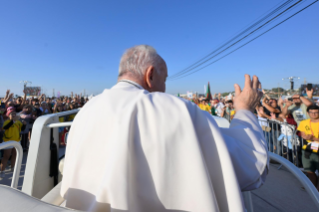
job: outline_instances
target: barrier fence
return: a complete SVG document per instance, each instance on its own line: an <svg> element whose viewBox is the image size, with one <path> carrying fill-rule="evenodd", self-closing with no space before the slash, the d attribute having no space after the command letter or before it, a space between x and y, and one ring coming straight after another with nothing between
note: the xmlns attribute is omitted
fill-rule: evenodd
<svg viewBox="0 0 319 212"><path fill-rule="evenodd" d="M285 158L294 164L298 167L301 167L301 150L304 143L305 142L303 138L297 134L297 129L295 125L288 124L287 122L282 122L275 120L271 120L260 118L258 120L260 125L262 128L268 147L269 152L277 154Z"/></svg>

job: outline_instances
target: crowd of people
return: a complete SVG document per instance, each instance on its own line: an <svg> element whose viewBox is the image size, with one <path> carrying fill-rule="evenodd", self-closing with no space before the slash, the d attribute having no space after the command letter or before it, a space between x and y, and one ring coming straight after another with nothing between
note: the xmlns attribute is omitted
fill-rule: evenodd
<svg viewBox="0 0 319 212"><path fill-rule="evenodd" d="M220 92L218 95L216 94L209 100L208 98L202 97L199 98L195 97L193 99L189 99L197 105L198 105L200 109L206 111L212 115L222 117L226 119L230 122L233 118L235 114L235 111L233 103L233 97L234 96L230 95L224 98L222 98Z"/></svg>
<svg viewBox="0 0 319 212"><path fill-rule="evenodd" d="M265 139L268 143L268 147L269 151L282 155L282 153L287 153L287 159L293 162L293 150L297 158L299 167L303 167L311 180L319 190L319 182L315 173L319 168L319 156L318 152L319 142L319 103L313 100L313 90L307 91L307 96L294 95L290 98L285 99L281 98L272 98L265 92L262 100L256 108L255 113L264 132ZM16 97L15 99L8 89L6 95L1 101L0 116L0 143L12 140L21 142L23 150L27 152L31 136L33 123L39 117L43 115L71 110L81 107L89 100L81 95L74 95L59 97L47 97L43 94L37 97L33 97L27 98L25 93L23 97ZM223 98L220 94L215 94L209 101L206 97L188 99L195 103L200 109L205 111L214 116L222 117L231 122L236 112L234 108L234 99L232 95L227 96ZM15 148L4 149L0 154L1 160L1 176L2 178L9 158L11 163L11 170L13 170L16 156ZM269 125L269 120L274 120L280 123L286 123L295 128L290 131L283 127ZM65 132L65 128L61 127L59 130L59 137L60 145L64 145L63 136ZM298 143L296 148L292 143L292 139L286 137L292 135L295 130ZM71 115L66 117L59 117L60 122L73 120L75 115ZM281 133L285 130L285 136Z"/></svg>
<svg viewBox="0 0 319 212"><path fill-rule="evenodd" d="M307 96L302 96L298 94L294 94L291 98L272 98L263 90L264 95L260 103L255 110L255 115L258 119L264 133L265 139L268 144L268 150L285 157L291 162L296 161L295 164L304 170L317 189L319 190L319 178L316 173L319 169L319 101L316 101L313 97L313 90L307 90ZM196 104L201 109L208 112L212 115L222 117L231 122L236 112L234 109L233 97L229 96L222 98L220 94L218 95L215 94L210 102L206 97L198 98L188 99Z"/></svg>
<svg viewBox="0 0 319 212"><path fill-rule="evenodd" d="M72 110L83 106L89 99L82 97L82 94L78 95L73 93L69 96L55 97L48 97L42 93L40 96L27 98L25 90L23 91L24 95L23 97L19 96L14 99L13 94L9 92L11 91L7 89L5 97L1 99L0 118L0 143L10 141L14 141L21 142L21 145L24 151L28 151L29 144L31 139L32 129L33 124L38 117L49 114ZM14 169L16 154L16 149L9 147L1 151L0 152L1 166L0 179L4 177L5 173L4 171L7 166L8 159L11 161L11 171L15 170ZM59 127L59 139L60 145L64 145L63 134L65 131L65 127ZM75 114L59 118L59 122L70 121L74 119Z"/></svg>

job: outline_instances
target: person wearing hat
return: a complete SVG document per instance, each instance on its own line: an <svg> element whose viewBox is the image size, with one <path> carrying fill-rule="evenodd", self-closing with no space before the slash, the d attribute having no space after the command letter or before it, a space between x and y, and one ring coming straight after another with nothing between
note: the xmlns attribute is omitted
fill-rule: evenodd
<svg viewBox="0 0 319 212"><path fill-rule="evenodd" d="M7 108L7 112L6 115L9 119L6 120L3 125L3 129L5 130L3 137L3 141L5 142L10 141L15 141L20 142L20 132L25 129L26 125L26 123L24 120L22 124L18 119L18 116L16 116L15 108L12 106ZM2 159L0 168L1 168L0 178L4 178L5 176L4 170L5 170L7 163L8 159L12 153L11 164L11 171L15 170L14 169L15 162L16 156L16 151L14 148L10 147L4 150L4 155Z"/></svg>

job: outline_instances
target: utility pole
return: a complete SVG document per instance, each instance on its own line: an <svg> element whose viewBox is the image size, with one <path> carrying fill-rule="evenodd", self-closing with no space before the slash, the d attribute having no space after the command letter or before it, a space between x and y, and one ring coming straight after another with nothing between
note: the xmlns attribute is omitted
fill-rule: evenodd
<svg viewBox="0 0 319 212"><path fill-rule="evenodd" d="M291 87L290 88L292 92L294 89L294 79L300 79L300 77L292 76L290 77L281 79L283 80L288 79L290 81Z"/></svg>

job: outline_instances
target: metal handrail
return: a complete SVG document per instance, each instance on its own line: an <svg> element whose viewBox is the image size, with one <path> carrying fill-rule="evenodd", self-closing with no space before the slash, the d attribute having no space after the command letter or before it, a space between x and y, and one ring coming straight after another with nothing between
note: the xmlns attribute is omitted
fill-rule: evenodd
<svg viewBox="0 0 319 212"><path fill-rule="evenodd" d="M39 198L42 198L48 191L52 189L50 185L53 185L53 178L49 177L51 160L49 156L51 155L51 146L49 141L51 133L51 129L53 128L53 139L55 144L59 147L59 134L56 128L61 127L71 126L71 122L59 122L59 118L67 116L78 113L80 109L76 109L67 111L41 116L37 118L33 125L33 130L29 148L22 189L22 191L29 195Z"/></svg>
<svg viewBox="0 0 319 212"><path fill-rule="evenodd" d="M293 164L289 161L284 158L283 158L278 155L271 152L268 152L269 156L270 159L275 161L279 163L289 170L288 171L294 175L300 182L303 186L319 210L319 193L315 186L313 184L305 174L301 171Z"/></svg>
<svg viewBox="0 0 319 212"><path fill-rule="evenodd" d="M16 157L16 161L13 174L11 185L12 188L17 188L18 184L19 176L21 168L23 153L23 151L20 143L16 141L8 141L0 144L0 150L9 147L13 147L15 148L17 153Z"/></svg>
<svg viewBox="0 0 319 212"><path fill-rule="evenodd" d="M303 186L307 192L310 196L317 208L319 209L319 193L315 186L312 183L305 174L301 171L293 164L291 162L280 156L271 152L268 152L269 156L270 159L279 163L286 168L287 168L290 173L292 173ZM249 212L253 212L253 206L250 192L243 192L243 197L247 211Z"/></svg>
<svg viewBox="0 0 319 212"><path fill-rule="evenodd" d="M65 122L51 123L47 125L46 126L46 127L51 128L55 128L62 127L71 126L73 122L71 121L69 122Z"/></svg>
<svg viewBox="0 0 319 212"><path fill-rule="evenodd" d="M244 191L246 192L242 192L243 197L246 209L247 212L254 212L252 200L251 193L250 191Z"/></svg>

